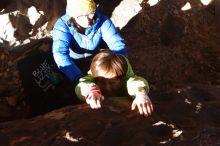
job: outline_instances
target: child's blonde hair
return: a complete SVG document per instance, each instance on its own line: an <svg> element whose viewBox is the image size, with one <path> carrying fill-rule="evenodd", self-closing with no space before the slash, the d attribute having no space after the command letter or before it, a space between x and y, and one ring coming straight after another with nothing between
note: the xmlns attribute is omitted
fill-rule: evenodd
<svg viewBox="0 0 220 146"><path fill-rule="evenodd" d="M103 77L110 79L111 78L115 78L119 79L124 77L126 75L127 69L127 62L123 56L119 54L115 54L109 50L103 50L93 58L90 68L93 76L94 78Z"/></svg>

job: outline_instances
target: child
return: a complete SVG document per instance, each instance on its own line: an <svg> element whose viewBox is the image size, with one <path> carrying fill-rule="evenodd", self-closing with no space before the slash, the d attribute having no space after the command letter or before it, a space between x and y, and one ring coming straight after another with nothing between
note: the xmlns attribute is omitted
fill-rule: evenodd
<svg viewBox="0 0 220 146"><path fill-rule="evenodd" d="M143 78L135 75L129 62L128 59L121 55L112 53L109 49L102 51L93 58L88 75L80 79L78 84L75 89L76 94L81 100L85 100L90 106L92 109L96 109L101 108L101 101L103 101L105 97L103 95L114 92L117 93L117 90L122 90L123 87L127 87L128 94L134 98L131 108L133 110L138 106L139 113L146 116L150 115L153 111L153 106L150 99L147 94L149 91L149 87L147 81Z"/></svg>

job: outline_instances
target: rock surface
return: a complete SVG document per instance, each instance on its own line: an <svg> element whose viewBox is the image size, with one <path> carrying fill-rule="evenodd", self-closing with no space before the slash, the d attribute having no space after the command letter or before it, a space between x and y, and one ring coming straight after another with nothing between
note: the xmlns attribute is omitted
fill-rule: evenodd
<svg viewBox="0 0 220 146"><path fill-rule="evenodd" d="M219 98L220 92L219 87L211 86L206 86L197 84L185 88L172 90L165 92L152 92L151 95L155 110L152 116L148 117L142 117L136 112L130 110L131 100L121 97L107 98L103 104L102 109L98 110L92 110L86 105L69 106L40 116L29 119L9 122L0 124L0 144L13 146L18 145L39 145L43 146L50 145L120 145L150 145L155 146L159 145L192 146L198 145L205 146L216 146L220 144L220 130L219 123L220 105Z"/></svg>
<svg viewBox="0 0 220 146"><path fill-rule="evenodd" d="M18 46L23 45L30 43L34 40L40 39L48 37L51 37L51 31L55 22L57 19L59 17L65 13L65 7L66 3L65 1L49 0L18 0L20 1L10 0L12 1L4 2L6 1L1 2L3 6L0 13L0 19L5 21L0 24L0 43L2 43L0 46L9 49L13 49Z"/></svg>

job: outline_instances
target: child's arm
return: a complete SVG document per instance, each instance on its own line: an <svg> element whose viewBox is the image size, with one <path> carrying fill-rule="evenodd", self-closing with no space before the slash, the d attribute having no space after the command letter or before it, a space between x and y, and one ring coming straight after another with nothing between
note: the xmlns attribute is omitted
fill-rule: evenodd
<svg viewBox="0 0 220 146"><path fill-rule="evenodd" d="M79 99L87 102L87 104L89 104L92 109L96 109L101 108L101 101L104 100L104 96L102 95L100 90L96 84L95 85L94 80L92 76L89 71L89 74L87 76L80 78L78 85L75 88L75 92L77 96Z"/></svg>
<svg viewBox="0 0 220 146"><path fill-rule="evenodd" d="M147 95L149 91L149 86L147 81L143 78L139 76L135 75L130 64L128 60L126 58L128 66L128 67L125 79L126 79L126 82L128 94L134 98L135 98L132 104L131 108L133 111L136 107L137 105L140 114L143 115L143 114L146 116L151 115L151 114L153 111L153 106L151 101L148 95Z"/></svg>
<svg viewBox="0 0 220 146"><path fill-rule="evenodd" d="M153 111L153 106L151 101L148 95L149 89L149 87L147 81L143 78L135 75L135 76L129 78L127 82L127 86L128 94L135 98L132 104L131 109L133 110L137 107L141 115L150 116Z"/></svg>

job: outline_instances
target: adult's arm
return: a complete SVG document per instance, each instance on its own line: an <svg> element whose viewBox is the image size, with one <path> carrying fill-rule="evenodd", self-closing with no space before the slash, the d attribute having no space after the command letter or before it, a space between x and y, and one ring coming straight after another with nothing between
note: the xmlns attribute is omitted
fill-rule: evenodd
<svg viewBox="0 0 220 146"><path fill-rule="evenodd" d="M124 42L124 40L119 33L115 27L113 23L110 19L106 18L104 19L106 19L103 23L101 28L101 32L103 40L105 41L111 51L115 52L113 53L121 54L127 57L128 54L127 53L126 46Z"/></svg>
<svg viewBox="0 0 220 146"><path fill-rule="evenodd" d="M59 69L73 82L78 82L79 78L82 76L82 72L81 71L73 61L70 56L69 54L69 50L70 46L71 38L72 37L69 31L69 29L68 27L62 18L60 18L56 23L53 29L53 55L56 63Z"/></svg>

